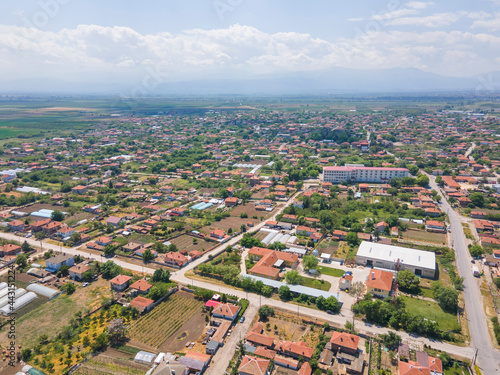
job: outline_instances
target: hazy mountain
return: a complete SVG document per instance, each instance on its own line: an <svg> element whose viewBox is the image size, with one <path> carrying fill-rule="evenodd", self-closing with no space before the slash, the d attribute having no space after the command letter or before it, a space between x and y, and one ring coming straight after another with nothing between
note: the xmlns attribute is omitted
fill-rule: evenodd
<svg viewBox="0 0 500 375"><path fill-rule="evenodd" d="M117 94L128 96L139 93L148 96L167 94L287 94L295 95L302 94L376 93L398 93L444 91L500 91L500 72L494 72L475 77L452 77L426 72L416 69L355 70L344 68L335 68L326 70L309 72L298 72L279 75L256 75L250 78L240 79L231 78L199 79L188 81L168 82L144 89L137 83L142 81L138 79L128 80L124 77L112 76L102 77L86 77L81 81L68 81L39 78L5 81L0 81L0 93L18 93L29 92ZM233 73L231 77L238 76Z"/></svg>

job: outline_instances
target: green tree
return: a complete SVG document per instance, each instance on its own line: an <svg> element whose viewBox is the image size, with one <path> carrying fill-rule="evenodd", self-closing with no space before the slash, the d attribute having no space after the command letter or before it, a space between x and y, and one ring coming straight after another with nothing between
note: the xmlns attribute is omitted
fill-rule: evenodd
<svg viewBox="0 0 500 375"><path fill-rule="evenodd" d="M429 185L429 177L425 175L421 174L423 175L418 176L415 182L418 186L425 187Z"/></svg>
<svg viewBox="0 0 500 375"><path fill-rule="evenodd" d="M469 198L474 205L481 208L484 206L485 200L483 194L479 192L473 192L469 197Z"/></svg>
<svg viewBox="0 0 500 375"><path fill-rule="evenodd" d="M21 269L26 267L27 266L27 262L28 258L27 258L26 254L18 254L16 258L16 263Z"/></svg>
<svg viewBox="0 0 500 375"><path fill-rule="evenodd" d="M64 219L64 215L61 211L57 210L54 210L51 215L51 218L52 220L62 222Z"/></svg>
<svg viewBox="0 0 500 375"><path fill-rule="evenodd" d="M69 271L70 267L67 265L62 265L59 269L57 273L57 277L64 277L69 275Z"/></svg>
<svg viewBox="0 0 500 375"><path fill-rule="evenodd" d="M94 352L103 350L107 347L108 343L108 338L106 334L104 333L102 333L98 336L97 336L96 340L92 343L91 348Z"/></svg>
<svg viewBox="0 0 500 375"><path fill-rule="evenodd" d="M305 255L302 260L302 265L304 269L304 270L308 271L312 269L316 270L318 267L319 262L317 258L315 256L311 255Z"/></svg>
<svg viewBox="0 0 500 375"><path fill-rule="evenodd" d="M432 288L434 297L438 302L442 309L449 312L455 312L458 304L458 300L459 292L455 288L451 287L445 287L439 282L434 282Z"/></svg>
<svg viewBox="0 0 500 375"><path fill-rule="evenodd" d="M398 272L397 280L399 289L405 292L411 293L415 294L419 292L420 288L419 283L420 285L420 278L412 273L410 270L404 270Z"/></svg>
<svg viewBox="0 0 500 375"><path fill-rule="evenodd" d="M144 252L142 257L144 262L146 263L151 261L155 258L153 253L152 253L150 249L146 249Z"/></svg>
<svg viewBox="0 0 500 375"><path fill-rule="evenodd" d="M123 273L123 269L112 261L113 260L108 260L107 262L103 263L100 267L101 273L103 278L107 280L111 279L117 276L122 273Z"/></svg>
<svg viewBox="0 0 500 375"><path fill-rule="evenodd" d="M262 321L267 321L270 316L274 316L274 309L267 305L263 305L258 309L259 319Z"/></svg>
<svg viewBox="0 0 500 375"><path fill-rule="evenodd" d="M25 240L21 246L23 252L27 253L31 251L32 249L31 247L26 240Z"/></svg>
<svg viewBox="0 0 500 375"><path fill-rule="evenodd" d="M112 244L108 244L104 249L104 255L107 257L111 257L115 255L116 250L116 246Z"/></svg>
<svg viewBox="0 0 500 375"><path fill-rule="evenodd" d="M299 271L293 270L292 270L285 273L285 279L288 284L299 285L302 283L302 278L298 272Z"/></svg>
<svg viewBox="0 0 500 375"><path fill-rule="evenodd" d="M398 348L401 342L401 336L397 335L394 331L390 331L388 332L390 333L381 335L384 345L388 348L392 350Z"/></svg>
<svg viewBox="0 0 500 375"><path fill-rule="evenodd" d="M80 242L81 238L81 234L76 232L71 235L73 236L71 236L69 241L74 244L78 244Z"/></svg>
<svg viewBox="0 0 500 375"><path fill-rule="evenodd" d="M64 291L69 295L73 294L76 290L76 286L73 283L69 282L65 284L60 288Z"/></svg>
<svg viewBox="0 0 500 375"><path fill-rule="evenodd" d="M170 275L171 275L169 270L160 269L156 269L154 273L152 279L153 282L161 282L168 283L170 280Z"/></svg>
<svg viewBox="0 0 500 375"><path fill-rule="evenodd" d="M348 232L346 236L346 240L349 244L349 245L353 246L357 246L359 243L359 239L356 232Z"/></svg>
<svg viewBox="0 0 500 375"><path fill-rule="evenodd" d="M127 340L127 327L124 323L124 320L120 318L112 319L108 327L108 340L110 345L114 347L118 347L124 344Z"/></svg>
<svg viewBox="0 0 500 375"><path fill-rule="evenodd" d="M279 297L283 300L289 300L291 297L291 292L289 287L285 285L283 285L279 287L278 292Z"/></svg>
<svg viewBox="0 0 500 375"><path fill-rule="evenodd" d="M264 285L261 289L261 294L264 296L269 298L270 297L273 295L274 290L275 289L270 286Z"/></svg>
<svg viewBox="0 0 500 375"><path fill-rule="evenodd" d="M484 252L483 248L481 246L477 245L474 245L469 248L469 251L472 257L476 258L481 257Z"/></svg>

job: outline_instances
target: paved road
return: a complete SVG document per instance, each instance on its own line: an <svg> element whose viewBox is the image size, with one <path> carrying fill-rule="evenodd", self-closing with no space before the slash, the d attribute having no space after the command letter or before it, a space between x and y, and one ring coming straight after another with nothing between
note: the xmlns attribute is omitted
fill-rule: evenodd
<svg viewBox="0 0 500 375"><path fill-rule="evenodd" d="M448 203L435 182L434 178L430 176L430 186L441 194L441 207L449 216L458 272L460 276L464 278L464 287L465 307L467 315L472 346L478 350L477 361L480 368L483 374L499 374L500 362L500 352L493 347L487 324L487 318L484 311L484 307L479 286L479 280L472 275L471 258L466 243L466 239L459 216Z"/></svg>
<svg viewBox="0 0 500 375"><path fill-rule="evenodd" d="M265 298L261 296L234 289L225 285L221 286L186 278L185 273L208 259L208 253L187 266L173 273L171 279L182 284L198 286L206 289L217 290L223 293L236 296L240 298L247 298L250 302L249 315L247 319L251 321L254 309L257 310L260 306L265 304L298 314L299 318L306 316L310 319L321 319L340 326L344 326L347 320L352 321L351 313L346 316L341 313L337 315L331 315L324 312L275 299ZM442 342L432 341L422 337L415 339L403 332L398 332L404 341L430 345L436 349L467 358L472 358L475 350L471 347L461 347ZM356 331L367 334L383 334L389 332L389 329L365 324L364 322L355 320ZM114 262L122 267L136 272L153 273L155 269L112 258ZM99 261L104 261L108 260L75 248L62 248L63 252L75 255L79 255ZM215 248L209 253L215 256L224 250L229 245L236 244L243 236L242 234ZM238 332L233 339L229 340L220 355L225 359L229 352L233 351L239 338ZM0 232L0 237L24 242L24 238L7 233ZM57 252L61 251L60 246L43 242L43 249L51 249ZM281 209L277 210L269 220L273 220L284 208L292 203L293 196ZM480 350L481 361L488 361L487 350ZM41 242L30 238L26 240L33 246L39 246ZM250 229L255 232L265 224L265 221ZM487 338L487 342L491 346L488 333L482 335ZM491 347L492 356L496 358L497 353ZM495 374L486 370L490 367L485 367L485 374ZM482 303L476 303L482 313ZM218 374L223 372L215 372L211 369L211 374ZM244 325L241 332L246 332ZM483 324L478 325L486 325L483 317ZM214 368L220 365L214 364Z"/></svg>
<svg viewBox="0 0 500 375"><path fill-rule="evenodd" d="M476 147L476 144L473 142L470 147L466 150L465 155L465 157L469 158L469 157L472 152ZM474 160L474 158L472 157L469 159Z"/></svg>
<svg viewBox="0 0 500 375"><path fill-rule="evenodd" d="M258 306L251 303L244 314L245 318L245 322L236 324L232 330L231 336L227 338L222 348L220 348L214 357L211 365L207 372L207 375L217 375L224 374L227 367L234 354L236 348L239 341L245 338L246 334L250 330L250 325L258 311Z"/></svg>

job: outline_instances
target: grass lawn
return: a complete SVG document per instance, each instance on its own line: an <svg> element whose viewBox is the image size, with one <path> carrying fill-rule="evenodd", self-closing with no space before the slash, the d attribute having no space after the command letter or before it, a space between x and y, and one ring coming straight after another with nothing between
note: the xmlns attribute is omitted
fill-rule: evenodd
<svg viewBox="0 0 500 375"><path fill-rule="evenodd" d="M302 276L302 284L303 286L317 289L325 291L329 291L331 287L331 283L327 281L321 280L318 279L318 280L321 284L321 286L319 288L314 286L313 283L316 279L311 278Z"/></svg>
<svg viewBox="0 0 500 375"><path fill-rule="evenodd" d="M345 271L339 269L328 267L319 266L318 269L318 271L322 274L323 274L335 277L341 277L344 275Z"/></svg>
<svg viewBox="0 0 500 375"><path fill-rule="evenodd" d="M444 375L457 375L455 374L464 375L469 375L470 373L468 369L464 367L460 366L459 365L458 369L454 369L453 367L447 368L449 369L444 369Z"/></svg>
<svg viewBox="0 0 500 375"><path fill-rule="evenodd" d="M420 294L419 295L430 298L434 298L434 295L431 289L429 288L421 288Z"/></svg>
<svg viewBox="0 0 500 375"><path fill-rule="evenodd" d="M414 314L418 314L423 316L426 318L437 322L440 329L445 331L452 330L458 327L457 315L443 311L437 302L433 302L410 297L402 296L403 301L405 302L406 310Z"/></svg>

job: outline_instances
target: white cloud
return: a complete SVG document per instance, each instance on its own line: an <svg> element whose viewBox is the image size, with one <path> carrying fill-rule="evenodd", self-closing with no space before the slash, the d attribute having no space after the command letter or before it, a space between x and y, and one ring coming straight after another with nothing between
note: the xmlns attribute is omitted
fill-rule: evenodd
<svg viewBox="0 0 500 375"><path fill-rule="evenodd" d="M437 13L432 15L419 17L405 17L399 18L392 20L387 24L391 25L406 25L423 26L433 28L447 26L458 21L461 17L460 13L454 12L448 12L446 13Z"/></svg>
<svg viewBox="0 0 500 375"><path fill-rule="evenodd" d="M405 5L410 8L422 10L434 5L434 3L432 2L413 1L411 1L405 4Z"/></svg>
<svg viewBox="0 0 500 375"><path fill-rule="evenodd" d="M49 77L76 77L86 73L97 74L119 73L128 78L144 76L146 70L160 67L172 79L188 79L194 76L209 78L223 77L227 72L280 73L287 71L315 70L333 67L343 67L363 69L370 68L412 67L421 68L438 73L463 76L496 70L500 47L500 37L486 33L431 31L421 33L383 30L367 32L355 38L340 38L330 41L295 32L266 33L253 27L236 25L223 29L208 30L194 29L175 34L166 33L148 34L143 35L128 27L105 27L93 25L81 25L75 28L52 32L8 26L0 26L0 76L8 77L13 73L35 73Z"/></svg>
<svg viewBox="0 0 500 375"><path fill-rule="evenodd" d="M478 28L482 28L486 29L490 31L496 31L500 30L500 13L496 12L493 17L488 19L477 19L473 22L472 27L473 29Z"/></svg>

